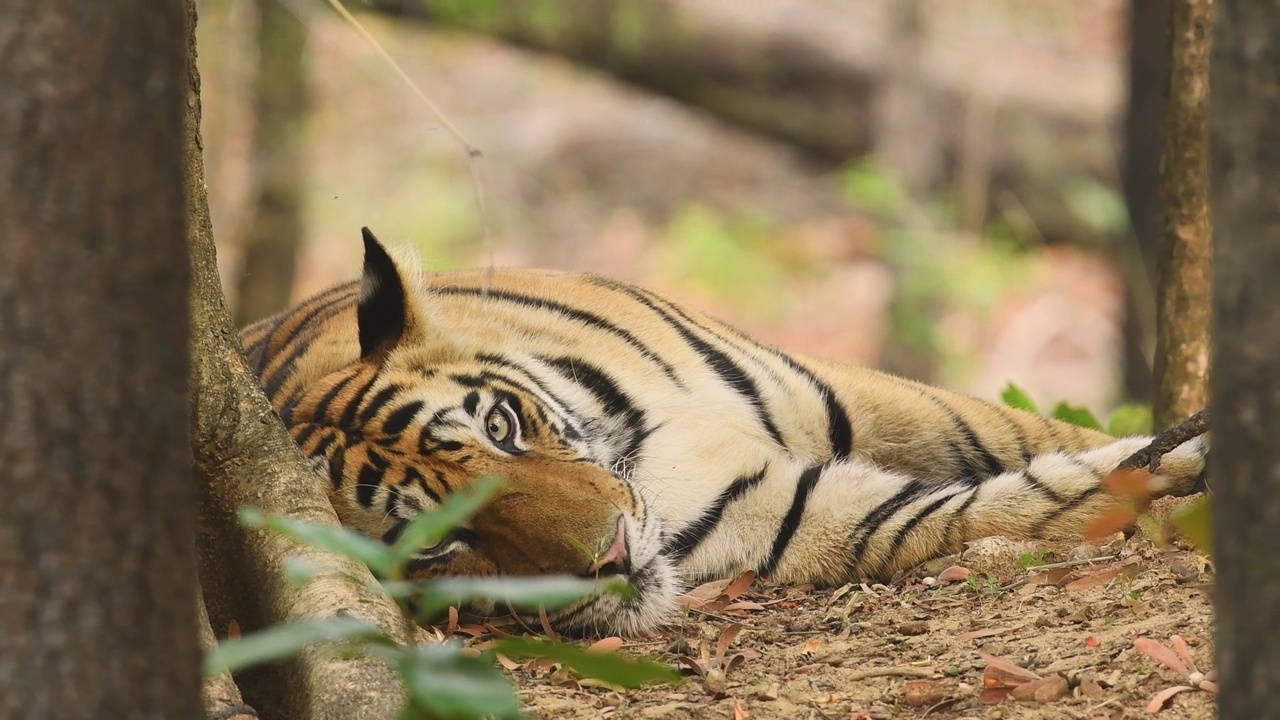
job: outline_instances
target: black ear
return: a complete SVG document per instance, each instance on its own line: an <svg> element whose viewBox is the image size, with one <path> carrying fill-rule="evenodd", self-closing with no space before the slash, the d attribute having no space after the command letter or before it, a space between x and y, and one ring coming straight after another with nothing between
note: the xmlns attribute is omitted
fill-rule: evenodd
<svg viewBox="0 0 1280 720"><path fill-rule="evenodd" d="M393 260L370 230L366 226L362 231L364 250L363 272L357 311L357 319L361 359L379 361L400 341L406 331L408 323L406 291L401 277Z"/></svg>

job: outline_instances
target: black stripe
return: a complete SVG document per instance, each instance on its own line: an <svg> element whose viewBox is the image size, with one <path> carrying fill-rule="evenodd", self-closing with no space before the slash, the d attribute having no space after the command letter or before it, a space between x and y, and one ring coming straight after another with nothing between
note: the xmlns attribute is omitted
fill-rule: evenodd
<svg viewBox="0 0 1280 720"><path fill-rule="evenodd" d="M376 373L357 391L355 395L346 405L343 412L338 421L337 426L345 430L348 430L354 427L358 409L364 401L365 397L372 388L377 378Z"/></svg>
<svg viewBox="0 0 1280 720"><path fill-rule="evenodd" d="M886 562L893 560L900 551L909 533L918 525L962 492L976 493L976 488L964 488L959 491L938 498L923 508L896 531L888 546L888 551L885 556Z"/></svg>
<svg viewBox="0 0 1280 720"><path fill-rule="evenodd" d="M672 560L679 562L691 554L705 538L711 534L719 524L728 505L738 500L763 480L767 465L755 474L738 477L722 492L702 515L687 525L665 543L665 551Z"/></svg>
<svg viewBox="0 0 1280 720"><path fill-rule="evenodd" d="M879 529L899 511L932 489L937 489L937 485L925 482L918 479L911 479L895 494L875 508L862 519L855 528L853 536L855 540L851 551L850 566L856 570L861 563L868 549L870 540Z"/></svg>
<svg viewBox="0 0 1280 720"><path fill-rule="evenodd" d="M276 363L273 371L266 373L266 367L271 364L270 360L280 358L278 354L269 357L264 351L262 366L258 372L268 397L273 398L288 377L296 362L311 346L311 342L297 342L304 330L320 324L342 311L341 304L354 298L354 293L337 297L321 303L329 295L348 286L341 286L312 299L317 303L316 307L310 308L305 304L283 319L272 335L291 320L303 313L303 318L298 320L284 339L281 348L286 350L286 355Z"/></svg>
<svg viewBox="0 0 1280 720"><path fill-rule="evenodd" d="M630 331L615 325L599 315L545 299L501 290L458 287L435 287L431 292L447 295L468 295L490 299L495 299L537 309L553 312L589 325L620 338L651 362L657 365L670 380L678 386L683 387L674 367L663 359Z"/></svg>
<svg viewBox="0 0 1280 720"><path fill-rule="evenodd" d="M1100 492L1100 487L1093 487L1086 490L1076 497L1066 502L1058 508L1047 513L1032 526L1030 533L1033 537L1041 534L1048 525L1062 515L1079 507L1090 498Z"/></svg>
<svg viewBox="0 0 1280 720"><path fill-rule="evenodd" d="M817 484L826 464L812 466L804 470L798 478L792 503L778 530L768 557L759 570L760 576L768 576L774 571L799 527L809 498Z"/></svg>
<svg viewBox="0 0 1280 720"><path fill-rule="evenodd" d="M920 394L928 399L947 415L956 431L960 433L968 452L956 445L952 444L952 451L959 461L962 468L962 479L972 482L980 482L1005 472L1004 466L979 439L973 429L954 408L942 399L932 394L929 388L913 383Z"/></svg>
<svg viewBox="0 0 1280 720"><path fill-rule="evenodd" d="M503 367L519 372L529 379L542 394L552 402L559 406L563 414L559 417L566 424L565 435L577 439L581 437L581 433L575 423L576 418L569 417L571 406L549 388L542 379L531 373L528 368L522 366L504 357L493 354L477 354L476 359L483 362ZM510 384L523 390L531 395L537 395L523 385L511 380L507 380ZM541 408L537 407L544 422L551 424L541 412ZM502 377L495 374L494 377Z"/></svg>
<svg viewBox="0 0 1280 720"><path fill-rule="evenodd" d="M769 346L727 325L725 327L756 348L781 360L793 371L814 387L822 397L827 418L829 441L834 459L847 459L853 448L853 433L849 417L830 387L790 355L774 347ZM606 286L626 292L632 290L643 295L651 301L659 301L686 321L730 344L735 344L716 330L694 320L678 306L643 289L625 286L615 282L604 280ZM746 349L738 347L739 351L746 353Z"/></svg>
<svg viewBox="0 0 1280 720"><path fill-rule="evenodd" d="M400 407L389 413L382 426L382 432L387 435L397 435L404 431L417 414L424 408L424 403L420 401L413 401Z"/></svg>
<svg viewBox="0 0 1280 720"><path fill-rule="evenodd" d="M358 418L361 425L366 424L380 412L386 405L390 404L403 389L400 385L390 384L377 392L369 402L359 413Z"/></svg>
<svg viewBox="0 0 1280 720"><path fill-rule="evenodd" d="M474 417L477 412L480 399L480 396L478 392L473 390L465 396L462 405L464 411L469 415Z"/></svg>
<svg viewBox="0 0 1280 720"><path fill-rule="evenodd" d="M769 411L757 385L744 368L738 365L721 350L700 337L668 312L636 290L626 286L616 286L647 307L679 334L686 343L721 380L728 385L752 407L758 419L776 444L782 447L787 446Z"/></svg>
<svg viewBox="0 0 1280 720"><path fill-rule="evenodd" d="M392 545L397 541L409 524L410 520L398 520L389 531L382 536L381 541L388 545Z"/></svg>
<svg viewBox="0 0 1280 720"><path fill-rule="evenodd" d="M328 411L330 406L339 394L352 382L356 379L357 374L353 373L343 378L332 386L322 397L315 407L312 413L312 418L319 423L327 418Z"/></svg>
<svg viewBox="0 0 1280 720"><path fill-rule="evenodd" d="M954 536L959 522L964 522L967 528L968 520L965 514L977 499L979 490L976 488L970 488L970 495L952 514L952 521L947 533L947 548L955 546ZM961 538L963 542L964 533Z"/></svg>
<svg viewBox="0 0 1280 720"><path fill-rule="evenodd" d="M375 493L381 482L383 473L371 464L364 464L357 475L355 490L357 502L366 509L370 508L373 502Z"/></svg>
<svg viewBox="0 0 1280 720"><path fill-rule="evenodd" d="M442 502L441 495L428 485L426 477L418 470L411 466L406 468L405 475L405 484L417 484L430 499L438 505Z"/></svg>
<svg viewBox="0 0 1280 720"><path fill-rule="evenodd" d="M1010 426L1018 442L1020 455L1025 466L1029 464L1036 453L1032 452L1028 437L1017 418L1017 414L1025 412L1010 407L999 405L992 405L1000 414Z"/></svg>
<svg viewBox="0 0 1280 720"><path fill-rule="evenodd" d="M1056 503L1063 503L1063 498L1055 491L1031 472L1029 467L1022 472L1027 484L1032 488L1043 495L1049 500Z"/></svg>
<svg viewBox="0 0 1280 720"><path fill-rule="evenodd" d="M565 378L583 387L602 405L607 414L625 416L636 410L634 403L629 396L619 389L618 385L604 370L582 360L569 357L552 358L548 357L538 357L539 360L556 369Z"/></svg>

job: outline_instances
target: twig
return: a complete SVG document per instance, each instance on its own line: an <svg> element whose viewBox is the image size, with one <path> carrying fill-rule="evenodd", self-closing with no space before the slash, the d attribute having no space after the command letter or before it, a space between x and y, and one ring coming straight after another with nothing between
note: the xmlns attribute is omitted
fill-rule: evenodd
<svg viewBox="0 0 1280 720"><path fill-rule="evenodd" d="M906 666L871 668L841 675L841 681L855 681L878 677L890 677L931 678L935 672L931 669Z"/></svg>
<svg viewBox="0 0 1280 720"><path fill-rule="evenodd" d="M1067 568L1119 559L1117 555L1108 555L1099 557L1078 559L1076 560L1033 566L1026 569L1029 573L1033 573L1045 570L1063 568Z"/></svg>
<svg viewBox="0 0 1280 720"><path fill-rule="evenodd" d="M1184 443L1209 431L1209 423L1206 410L1201 410L1183 422L1157 435L1149 445L1130 456L1117 466L1116 471L1131 470L1145 466L1149 472L1154 473L1158 469L1163 456Z"/></svg>

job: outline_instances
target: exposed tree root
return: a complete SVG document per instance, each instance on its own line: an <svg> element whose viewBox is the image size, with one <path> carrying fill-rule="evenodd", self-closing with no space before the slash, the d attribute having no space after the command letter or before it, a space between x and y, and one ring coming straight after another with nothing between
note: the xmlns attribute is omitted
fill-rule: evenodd
<svg viewBox="0 0 1280 720"><path fill-rule="evenodd" d="M189 0L187 29L189 53L185 130L187 222L191 267L191 433L194 461L202 489L197 545L200 575L210 623L209 643L234 620L247 632L292 620L340 615L356 617L376 625L393 638L404 640L404 627L397 607L379 591L367 568L354 561L310 548L274 534L240 527L235 513L244 505L309 521L338 524L324 489L266 401L253 374L247 368L225 305L218 274L201 157L199 75L195 63L195 6ZM227 717L254 716L242 703L249 702L266 719L311 720L389 719L398 716L404 693L393 670L377 659L340 657L321 648L310 648L292 661L244 672L232 683L229 678L213 679L206 687ZM289 583L282 574L284 560L291 555L303 558L324 574L301 588ZM236 683L244 698L237 703Z"/></svg>

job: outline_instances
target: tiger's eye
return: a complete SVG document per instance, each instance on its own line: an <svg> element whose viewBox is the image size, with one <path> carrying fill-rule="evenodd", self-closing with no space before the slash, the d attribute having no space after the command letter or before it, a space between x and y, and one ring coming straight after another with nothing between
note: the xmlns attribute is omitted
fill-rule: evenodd
<svg viewBox="0 0 1280 720"><path fill-rule="evenodd" d="M504 443L510 438L512 430L512 423L506 412L501 408L495 407L488 415L486 421L486 430L491 439L497 443Z"/></svg>

